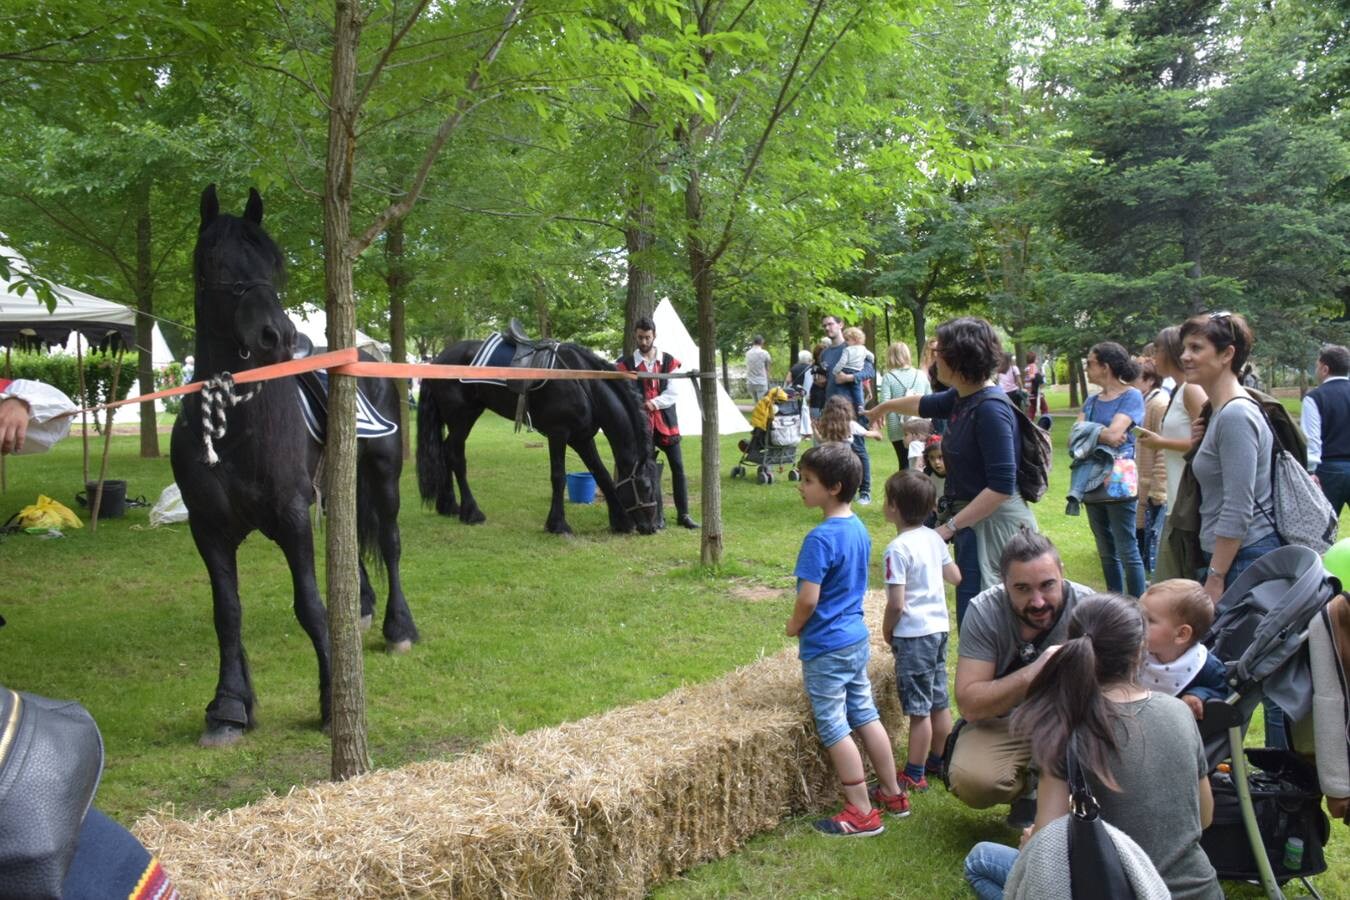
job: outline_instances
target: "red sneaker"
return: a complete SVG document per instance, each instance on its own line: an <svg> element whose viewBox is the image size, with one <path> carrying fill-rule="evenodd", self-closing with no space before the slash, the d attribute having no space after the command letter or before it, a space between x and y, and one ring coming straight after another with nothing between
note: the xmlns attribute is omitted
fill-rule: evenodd
<svg viewBox="0 0 1350 900"><path fill-rule="evenodd" d="M882 833L884 829L879 810L874 808L864 814L851 804L846 803L842 811L833 817L822 819L813 823L815 828L825 834L841 836L870 836Z"/></svg>
<svg viewBox="0 0 1350 900"><path fill-rule="evenodd" d="M876 807L895 817L907 817L910 813L910 807L909 798L902 782L900 794L890 795L885 793L881 785L874 785L869 792L869 797Z"/></svg>
<svg viewBox="0 0 1350 900"><path fill-rule="evenodd" d="M925 776L916 781L911 778L902 770L897 772L897 781L902 790L908 792L921 792L925 791L929 788L929 784Z"/></svg>

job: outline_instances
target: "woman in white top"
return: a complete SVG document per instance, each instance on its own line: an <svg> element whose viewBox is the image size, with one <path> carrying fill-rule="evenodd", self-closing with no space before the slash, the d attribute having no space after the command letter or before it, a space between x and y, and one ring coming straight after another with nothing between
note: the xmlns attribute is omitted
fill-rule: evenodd
<svg viewBox="0 0 1350 900"><path fill-rule="evenodd" d="M1141 428L1137 430L1137 443L1142 446L1164 451L1167 477L1167 507L1169 511L1174 507L1177 489L1185 464L1184 455L1193 447L1191 423L1199 414L1207 399L1205 392L1200 386L1187 383L1181 361L1182 345L1179 326L1170 326L1161 331L1154 343L1154 363L1159 377L1173 379L1176 384L1164 416L1160 433ZM1164 520L1154 572L1154 581L1177 577L1194 578L1195 572L1182 572L1169 547L1170 521Z"/></svg>
<svg viewBox="0 0 1350 900"><path fill-rule="evenodd" d="M912 358L909 346L904 342L894 342L887 349L887 371L878 381L878 404L894 398L927 395L932 391L926 373L912 367ZM887 413L886 418L886 436L895 449L900 470L908 469L908 457L904 432L904 423L908 416L897 413Z"/></svg>

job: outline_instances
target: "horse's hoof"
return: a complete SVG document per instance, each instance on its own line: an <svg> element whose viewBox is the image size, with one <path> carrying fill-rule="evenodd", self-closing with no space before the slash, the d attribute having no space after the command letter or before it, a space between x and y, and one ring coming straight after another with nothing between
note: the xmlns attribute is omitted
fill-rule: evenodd
<svg viewBox="0 0 1350 900"><path fill-rule="evenodd" d="M386 652L392 655L399 655L409 653L412 648L412 640L405 640L386 642Z"/></svg>
<svg viewBox="0 0 1350 900"><path fill-rule="evenodd" d="M461 521L465 524L473 525L484 523L487 517L479 510L476 509L471 511L462 511L460 515Z"/></svg>
<svg viewBox="0 0 1350 900"><path fill-rule="evenodd" d="M360 629L362 633L368 632L372 625L372 614L365 614L360 617Z"/></svg>
<svg viewBox="0 0 1350 900"><path fill-rule="evenodd" d="M206 748L217 748L234 746L244 738L244 729L236 725L228 724L222 724L206 729L199 740L199 746Z"/></svg>

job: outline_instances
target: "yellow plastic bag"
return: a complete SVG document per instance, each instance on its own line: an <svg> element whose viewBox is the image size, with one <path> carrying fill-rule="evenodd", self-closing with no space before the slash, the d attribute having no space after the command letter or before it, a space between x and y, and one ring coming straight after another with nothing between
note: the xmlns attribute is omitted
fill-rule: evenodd
<svg viewBox="0 0 1350 900"><path fill-rule="evenodd" d="M83 528L83 523L70 509L61 503L44 495L39 495L36 503L22 509L19 514L17 524L25 528L62 529L67 527L74 528Z"/></svg>

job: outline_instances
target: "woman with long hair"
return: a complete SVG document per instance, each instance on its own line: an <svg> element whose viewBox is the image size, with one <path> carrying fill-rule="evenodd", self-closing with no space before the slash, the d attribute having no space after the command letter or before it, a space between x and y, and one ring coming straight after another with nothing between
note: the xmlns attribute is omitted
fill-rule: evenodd
<svg viewBox="0 0 1350 900"><path fill-rule="evenodd" d="M1213 867L1199 844L1202 831L1212 819L1213 802L1203 744L1192 713L1180 699L1143 689L1136 678L1145 650L1146 623L1138 601L1115 594L1098 594L1079 601L1069 615L1067 638L1031 681L1026 698L1013 714L1012 731L1031 742L1032 755L1040 770L1035 823L1024 832L1023 845L1036 832L1069 812L1069 793L1066 781L1066 755L1071 747L1106 821L1128 835L1148 856L1174 898L1223 898ZM979 897L1002 897L1004 883L1018 856L1014 849L998 844L980 843L967 856L966 875Z"/></svg>
<svg viewBox="0 0 1350 900"><path fill-rule="evenodd" d="M1149 447L1163 453L1167 476L1166 504L1169 511L1174 507L1178 487L1186 462L1184 456L1193 446L1192 423L1200 414L1207 399L1203 387L1187 382L1182 360L1183 349L1179 326L1170 326L1161 330L1154 343L1154 365L1162 379L1173 378L1174 386L1159 429L1142 428L1137 430L1137 442L1142 447ZM1194 577L1194 572L1183 572L1170 547L1168 521L1165 517L1158 543L1158 557L1154 568L1156 581L1180 577Z"/></svg>
<svg viewBox="0 0 1350 900"><path fill-rule="evenodd" d="M1108 341L1093 345L1087 356L1086 373L1088 381L1100 387L1100 392L1087 399L1076 423L1088 422L1102 426L1096 443L1108 448L1117 460L1135 460L1133 427L1144 424L1145 408L1142 393L1129 384L1138 374L1138 366L1121 344ZM1107 589L1114 592L1126 591L1134 597L1141 596L1146 588L1146 578L1135 532L1137 501L1136 497L1098 502L1085 502L1089 522L1100 558Z"/></svg>
<svg viewBox="0 0 1350 900"><path fill-rule="evenodd" d="M922 396L930 393L930 385L926 374L912 366L912 355L908 344L904 342L894 342L887 348L887 370L878 380L878 402L885 402L895 397ZM886 416L886 436L895 449L900 470L907 470L909 461L904 432L906 416L892 413Z"/></svg>

